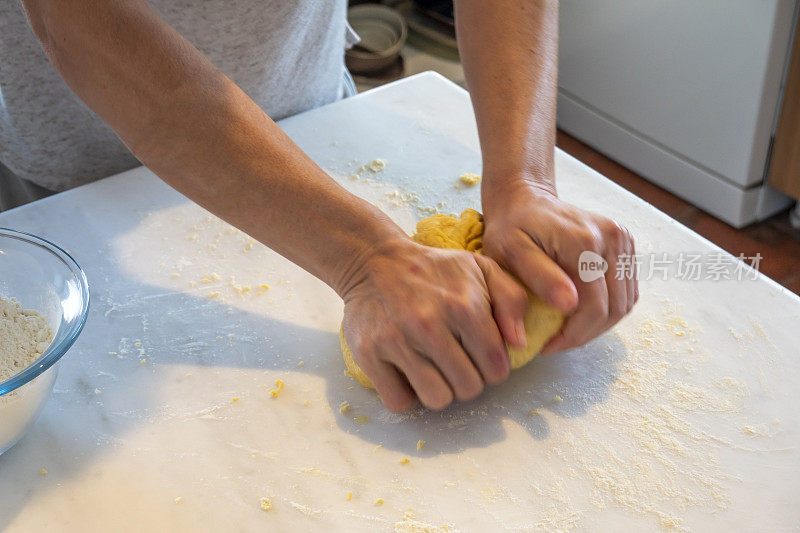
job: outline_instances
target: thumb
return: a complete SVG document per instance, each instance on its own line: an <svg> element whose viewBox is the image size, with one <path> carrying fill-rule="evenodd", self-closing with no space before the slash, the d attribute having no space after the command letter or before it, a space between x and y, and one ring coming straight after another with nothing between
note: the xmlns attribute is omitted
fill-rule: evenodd
<svg viewBox="0 0 800 533"><path fill-rule="evenodd" d="M489 293L490 300L495 321L506 342L511 346L522 348L526 343L526 334L524 326L524 317L528 304L528 297L524 288L510 275L505 272L491 259L481 255L475 254L476 261L483 273Z"/></svg>
<svg viewBox="0 0 800 533"><path fill-rule="evenodd" d="M526 235L524 240L510 253L506 253L503 262L507 268L523 282L526 287L564 315L570 314L578 306L578 296L577 289L567 273L537 245Z"/></svg>

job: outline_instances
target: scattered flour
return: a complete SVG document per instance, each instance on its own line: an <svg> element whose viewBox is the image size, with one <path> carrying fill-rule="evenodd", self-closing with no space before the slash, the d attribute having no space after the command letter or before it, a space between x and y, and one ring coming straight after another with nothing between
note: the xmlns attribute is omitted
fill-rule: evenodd
<svg viewBox="0 0 800 533"><path fill-rule="evenodd" d="M47 350L53 338L53 332L42 315L33 310L23 310L20 304L13 298L6 299L0 294L0 382L9 379L29 366Z"/></svg>
<svg viewBox="0 0 800 533"><path fill-rule="evenodd" d="M439 526L423 522L416 520L412 512L406 512L404 516L403 520L399 521L394 524L394 531L397 533L443 533L455 530L453 524L444 524Z"/></svg>

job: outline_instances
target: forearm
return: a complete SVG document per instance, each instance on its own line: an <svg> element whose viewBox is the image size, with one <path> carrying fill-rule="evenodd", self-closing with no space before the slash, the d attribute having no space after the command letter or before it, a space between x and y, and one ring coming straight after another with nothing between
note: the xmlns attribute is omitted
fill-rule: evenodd
<svg viewBox="0 0 800 533"><path fill-rule="evenodd" d="M355 197L336 184L295 145L266 114L186 40L149 10L145 2L31 0L24 2L29 18L51 61L77 95L111 127L142 162L177 190L314 274L340 292L345 290L355 263L389 241L405 238L403 232L375 207Z"/></svg>
<svg viewBox="0 0 800 533"><path fill-rule="evenodd" d="M557 80L558 26L558 0L494 0L490 2L479 0L456 0L456 25L459 49L477 120L483 159L483 189L484 203L499 192L515 186L521 181L554 193L554 156Z"/></svg>

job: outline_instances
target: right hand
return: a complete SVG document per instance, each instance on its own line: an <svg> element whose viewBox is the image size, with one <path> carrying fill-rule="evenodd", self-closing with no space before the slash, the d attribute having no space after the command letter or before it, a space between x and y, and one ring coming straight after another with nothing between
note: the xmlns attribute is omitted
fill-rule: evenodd
<svg viewBox="0 0 800 533"><path fill-rule="evenodd" d="M398 239L382 246L359 266L348 287L342 291L345 307L343 327L346 339L357 363L371 380L386 407L395 412L401 412L413 406L418 400L431 409L443 409L455 399L468 401L481 393L485 384L496 384L506 379L510 369L505 342L516 347L525 346L524 315L528 301L525 289L488 257L469 252L425 247L407 239Z"/></svg>

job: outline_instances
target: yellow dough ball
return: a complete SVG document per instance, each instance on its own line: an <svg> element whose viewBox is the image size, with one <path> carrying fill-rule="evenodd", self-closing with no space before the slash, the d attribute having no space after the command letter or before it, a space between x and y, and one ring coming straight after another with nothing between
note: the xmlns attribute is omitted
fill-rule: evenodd
<svg viewBox="0 0 800 533"><path fill-rule="evenodd" d="M345 339L344 331L342 326L340 326L340 343L343 356L347 370L346 373L355 379L358 383L367 388L375 388L369 378L361 369L354 360L353 354Z"/></svg>
<svg viewBox="0 0 800 533"><path fill-rule="evenodd" d="M480 213L472 209L465 209L458 218L450 215L437 214L418 221L417 231L412 238L417 243L433 247L468 250L477 253L482 253L483 218ZM562 314L532 293L528 291L529 305L524 318L524 322L527 339L526 348L508 348L510 366L513 370L522 367L535 357L549 340L560 331L564 318ZM340 328L340 343L348 374L357 380L364 387L373 388L371 381L358 366L345 339L343 328Z"/></svg>

